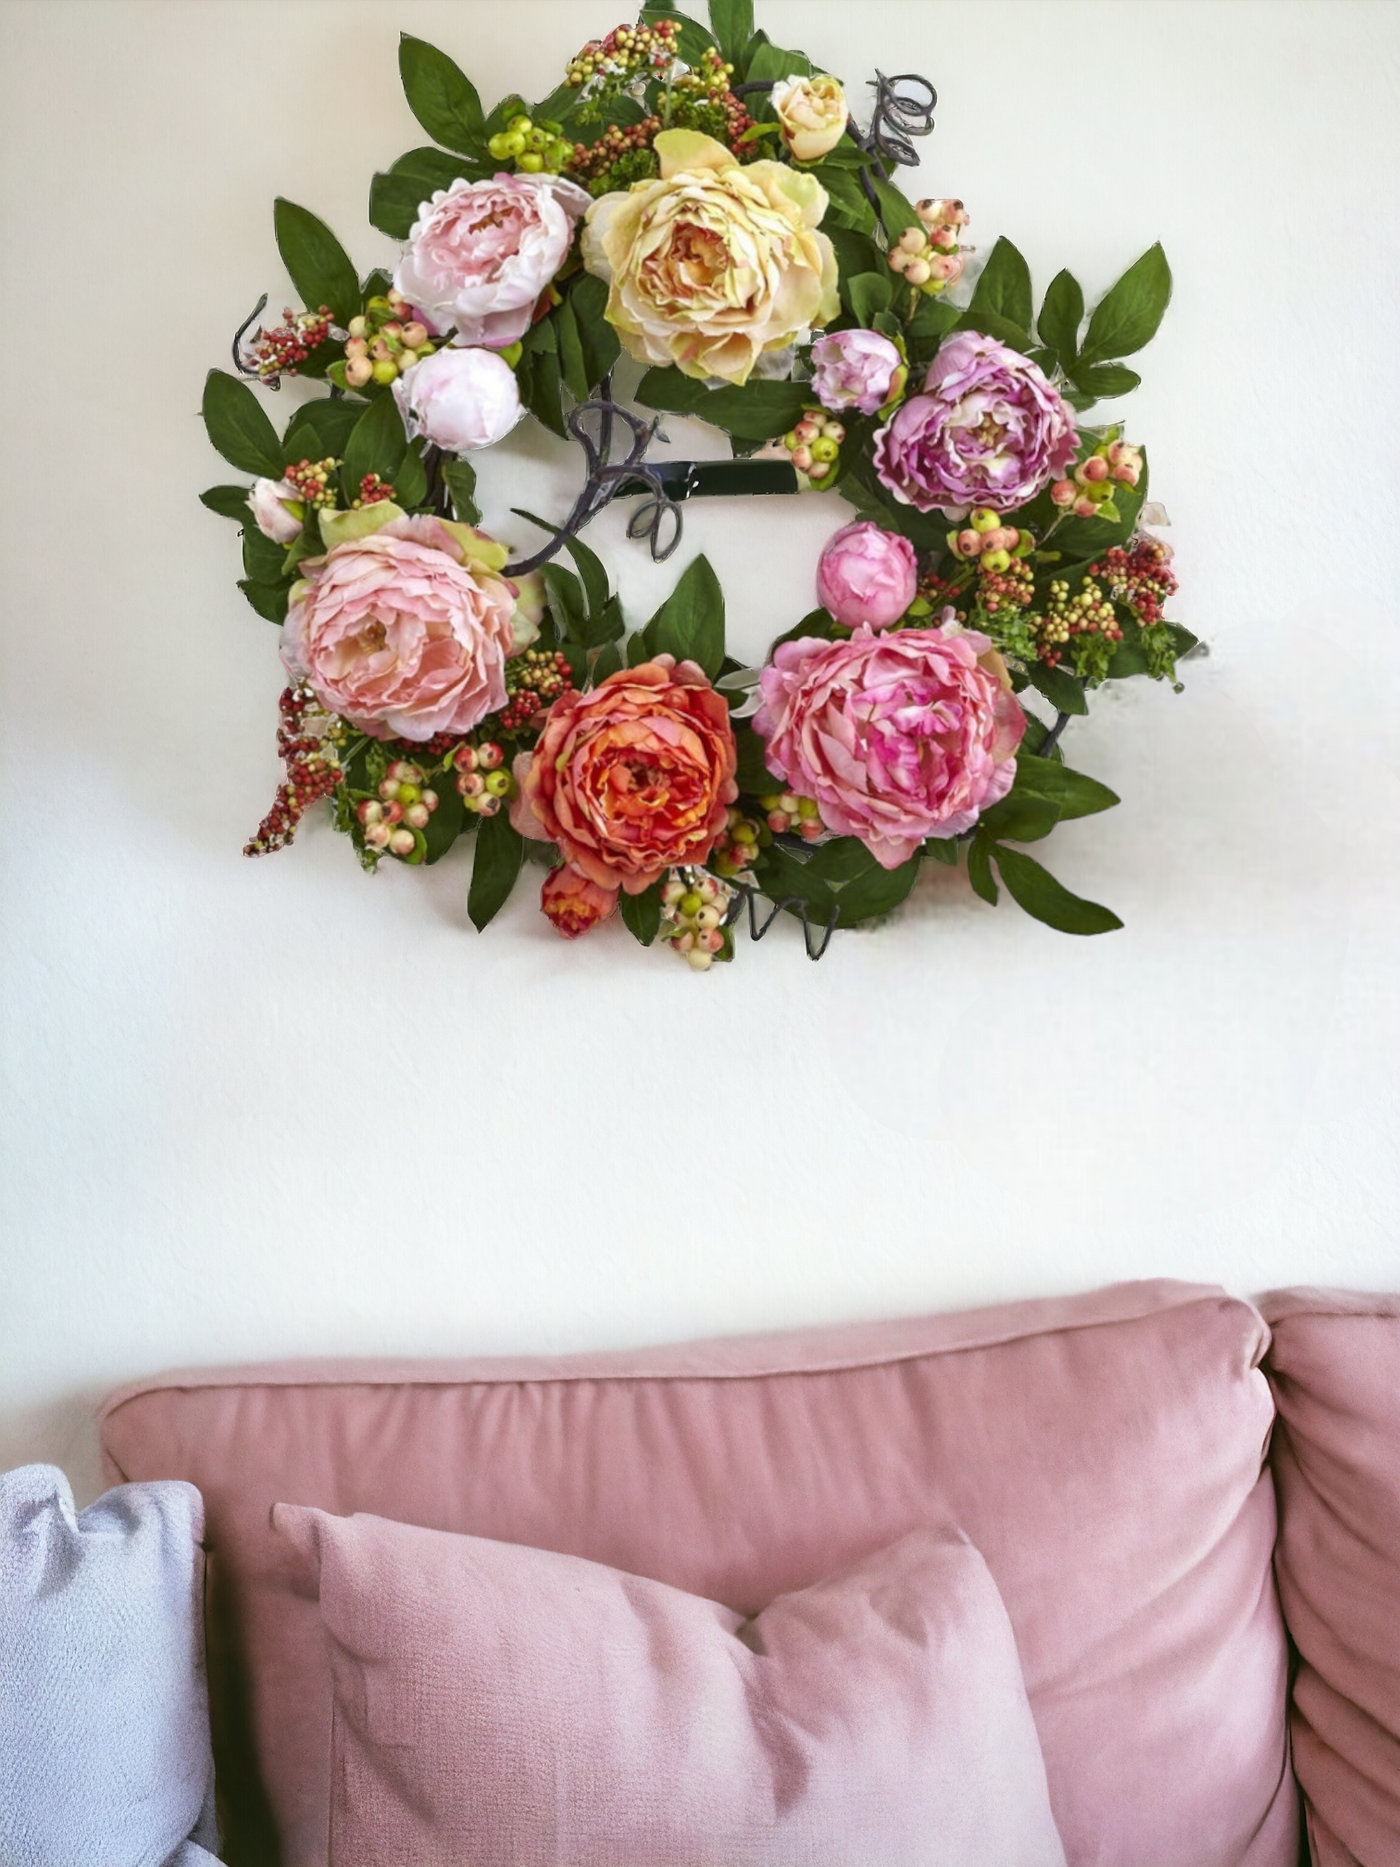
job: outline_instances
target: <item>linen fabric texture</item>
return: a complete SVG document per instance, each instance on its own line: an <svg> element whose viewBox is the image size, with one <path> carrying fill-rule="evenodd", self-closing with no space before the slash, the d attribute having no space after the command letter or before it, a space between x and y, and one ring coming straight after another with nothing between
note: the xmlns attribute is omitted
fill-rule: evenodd
<svg viewBox="0 0 1400 1867"><path fill-rule="evenodd" d="M983 1556L1011 1621L1043 1754L1053 1814L1069 1861L1089 1867L1297 1867L1298 1808L1287 1752L1288 1649L1272 1575L1275 1493L1263 1461L1274 1409L1259 1363L1269 1335L1256 1310L1216 1288L1158 1281L980 1311L624 1353L494 1361L297 1363L173 1374L114 1395L104 1408L103 1444L113 1477L180 1476L199 1484L208 1510L210 1677L227 1860L239 1867L326 1867L331 1688L324 1630L301 1560L270 1524L277 1501L385 1518L584 1558L721 1603L747 1618L917 1531L956 1522Z"/></svg>
<svg viewBox="0 0 1400 1867"><path fill-rule="evenodd" d="M1268 1362L1278 1413L1272 1455L1281 1519L1275 1564L1287 1622L1300 1656L1293 1689L1292 1732L1294 1766L1304 1794L1313 1867L1390 1867L1400 1860L1400 1298L1326 1289L1299 1289L1274 1293L1260 1300L1274 1332Z"/></svg>
<svg viewBox="0 0 1400 1867"><path fill-rule="evenodd" d="M69 1483L58 1468L34 1464L0 1476L0 1867L216 1867L212 1763L203 1659L201 1500L193 1486L179 1481L122 1485L77 1513Z"/></svg>
<svg viewBox="0 0 1400 1867"><path fill-rule="evenodd" d="M357 1515L349 1519L279 1505L275 1525L307 1559L329 1640L333 1702L330 1862L344 1867L786 1867L1065 1867L1012 1631L983 1559L957 1531L917 1531L838 1576L777 1599L751 1620L717 1603L583 1559Z"/></svg>

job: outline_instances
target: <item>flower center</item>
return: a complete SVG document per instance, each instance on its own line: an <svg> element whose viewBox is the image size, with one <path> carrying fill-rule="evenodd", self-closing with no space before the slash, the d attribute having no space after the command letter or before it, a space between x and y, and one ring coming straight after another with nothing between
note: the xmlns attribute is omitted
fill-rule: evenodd
<svg viewBox="0 0 1400 1867"><path fill-rule="evenodd" d="M384 623L377 619L373 619L359 632L358 645L364 654L373 654L385 649L387 638L387 633Z"/></svg>
<svg viewBox="0 0 1400 1867"><path fill-rule="evenodd" d="M990 413L984 415L974 432L975 438L990 451L996 449L1007 432L1006 424L997 421Z"/></svg>

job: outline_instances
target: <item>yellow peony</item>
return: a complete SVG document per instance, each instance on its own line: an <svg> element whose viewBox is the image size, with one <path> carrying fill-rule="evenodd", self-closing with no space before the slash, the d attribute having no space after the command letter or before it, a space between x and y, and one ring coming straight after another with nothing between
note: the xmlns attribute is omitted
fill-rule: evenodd
<svg viewBox="0 0 1400 1867"><path fill-rule="evenodd" d="M770 100L776 112L784 142L795 160L805 163L819 162L842 138L848 118L848 110L843 87L835 77L821 75L814 77L792 77L774 84Z"/></svg>
<svg viewBox="0 0 1400 1867"><path fill-rule="evenodd" d="M581 241L585 266L611 285L606 316L633 357L658 366L673 364L690 377L744 384L763 353L780 349L838 315L837 266L831 241L816 229L827 208L828 195L813 176L768 159L742 166L725 146L696 132L671 129L654 138L661 176L599 198L588 211Z"/></svg>

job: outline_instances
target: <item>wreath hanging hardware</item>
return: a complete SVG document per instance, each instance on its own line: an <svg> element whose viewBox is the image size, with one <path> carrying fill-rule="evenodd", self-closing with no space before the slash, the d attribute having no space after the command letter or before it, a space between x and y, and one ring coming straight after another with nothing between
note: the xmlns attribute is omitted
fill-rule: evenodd
<svg viewBox="0 0 1400 1867"><path fill-rule="evenodd" d="M663 4L583 47L550 97L532 107L513 95L486 112L466 74L441 50L405 34L399 66L409 106L431 139L373 178L370 221L401 244L399 265L362 279L331 229L295 202L276 202L276 242L303 307L264 329L265 294L233 338L233 373L211 371L202 409L212 443L246 479L201 496L242 528L245 597L279 628L288 677L277 736L287 775L247 854L280 848L323 800L366 866L435 864L469 834L475 844L467 912L479 929L495 918L528 859L542 866L541 906L558 931L575 938L616 914L644 946L660 940L702 972L795 915L815 961L840 929L882 920L906 898L924 862L965 868L973 892L1077 935L1113 930L1118 916L1069 892L1026 850L1062 821L1112 807L1114 792L1064 764L1061 736L1104 683L1145 676L1171 684L1197 639L1163 612L1176 586L1142 446L1088 413L1140 380L1121 360L1147 345L1167 308L1172 275L1154 245L1087 312L1082 286L1062 270L1035 307L1026 260L1003 238L972 269L961 200L909 200L892 181L933 128L938 93L923 75L875 73L869 125L855 123L841 82L755 28L751 0L710 0L709 27ZM837 492L855 508L821 552L816 601L749 671L727 653L720 580L699 556L643 628L630 629L606 569L581 534L614 498L638 498L626 529L662 563L676 552L691 497ZM582 451L584 484L561 521L518 512L545 540L517 555L480 529L475 460L528 415ZM698 417L731 436L732 461L649 459L666 414ZM257 395L291 374L329 385L276 432ZM630 408L614 397L614 367L624 351L645 367Z"/></svg>

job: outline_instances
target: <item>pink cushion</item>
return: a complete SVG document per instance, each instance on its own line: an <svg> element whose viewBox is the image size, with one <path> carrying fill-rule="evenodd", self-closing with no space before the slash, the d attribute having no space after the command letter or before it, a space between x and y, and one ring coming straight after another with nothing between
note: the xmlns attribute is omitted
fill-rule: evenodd
<svg viewBox="0 0 1400 1867"><path fill-rule="evenodd" d="M720 1604L583 1559L357 1515L349 1519L278 1505L275 1523L307 1560L329 1638L333 1694L331 1867L403 1861L422 1867L784 1867L798 1860L819 1867L1065 1867L1011 1627L982 1558L956 1531L918 1531L837 1576L776 1600L750 1621Z"/></svg>
<svg viewBox="0 0 1400 1867"><path fill-rule="evenodd" d="M1258 1362L1267 1334L1253 1308L1213 1288L1154 1282L964 1314L657 1350L539 1361L300 1364L179 1374L115 1395L104 1410L103 1441L115 1477L189 1477L205 1494L210 1555L210 1671L230 1862L325 1867L329 1684L319 1619L269 1518L277 1500L384 1517L582 1556L753 1613L920 1528L956 1521L983 1554L1014 1627L1059 1829L1071 1861L1119 1867L1294 1867L1298 1812L1286 1754L1287 1649L1272 1578L1274 1489L1260 1466L1274 1411Z"/></svg>
<svg viewBox="0 0 1400 1867"><path fill-rule="evenodd" d="M1391 1867L1400 1860L1400 1297L1308 1289L1275 1292L1261 1301L1275 1331L1267 1365L1279 1413L1272 1454L1282 1515L1276 1565L1284 1609L1301 1659L1294 1686L1293 1747L1297 1775L1310 1807L1318 1867Z"/></svg>

